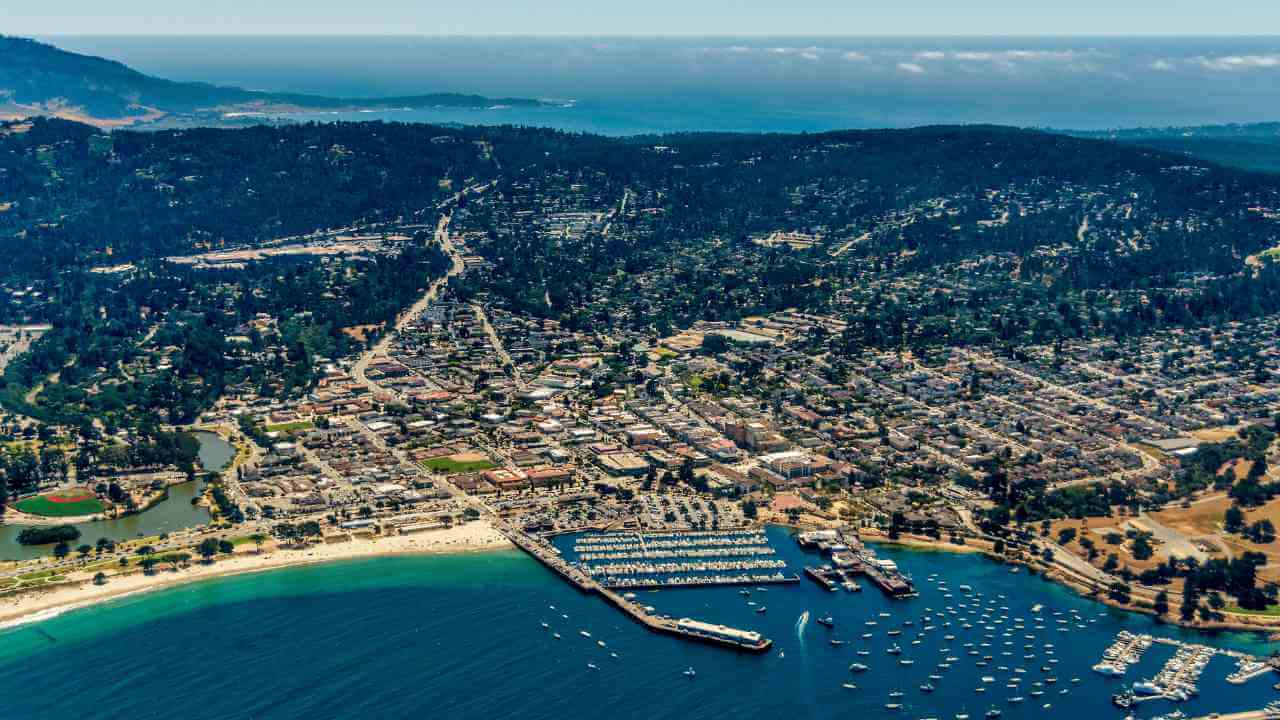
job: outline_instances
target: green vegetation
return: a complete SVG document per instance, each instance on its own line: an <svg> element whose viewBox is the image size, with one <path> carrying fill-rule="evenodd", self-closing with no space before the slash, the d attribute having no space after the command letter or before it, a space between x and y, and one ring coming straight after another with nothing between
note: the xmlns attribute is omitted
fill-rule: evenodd
<svg viewBox="0 0 1280 720"><path fill-rule="evenodd" d="M105 511L106 505L100 500L89 493L84 493L77 497L62 499L57 495L43 495L21 500L13 504L14 508L21 512L46 517L70 517L97 514Z"/></svg>
<svg viewBox="0 0 1280 720"><path fill-rule="evenodd" d="M57 526L39 526L24 528L18 535L18 543L25 545L33 545L60 544L72 542L80 538L81 532L73 525L59 525Z"/></svg>
<svg viewBox="0 0 1280 720"><path fill-rule="evenodd" d="M421 463L424 468L433 471L449 473L464 473L481 471L496 467L490 460L457 461L447 457L428 458Z"/></svg>

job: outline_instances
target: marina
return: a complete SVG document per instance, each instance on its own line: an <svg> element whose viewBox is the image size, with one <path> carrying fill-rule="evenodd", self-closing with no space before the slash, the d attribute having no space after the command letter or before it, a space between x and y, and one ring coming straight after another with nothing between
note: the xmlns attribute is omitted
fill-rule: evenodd
<svg viewBox="0 0 1280 720"><path fill-rule="evenodd" d="M833 720L850 716L887 717L886 703L904 720L982 718L992 709L1007 720L1065 716L1147 720L1180 711L1190 719L1247 712L1239 720L1264 720L1260 710L1277 697L1270 676L1228 683L1241 657L1264 658L1271 646L1246 635L1191 633L1102 606L1035 577L974 555L914 551L885 545L869 546L913 577L918 598L895 598L881 592L833 593L806 579L786 585L702 586L676 590L586 591L559 573L573 573L575 535L539 540L543 561L523 550L458 556L386 558L237 577L127 599L0 634L0 685L15 717L31 716L30 693L58 698L53 709L62 717L138 718L152 715L141 701L163 691L154 665L195 673L209 661L247 667L268 692L248 708L256 717L285 719L268 705L275 693L315 694L324 707L353 701L352 713L395 716L395 699L462 690L468 705L440 707L438 713L465 719L506 716L517 697L537 698L519 714L534 720L587 716L606 706L614 718L660 720L688 717L787 717L799 720ZM1199 693L1182 702L1142 701L1127 710L1114 708L1110 698L1129 682L1156 678L1180 646L1163 640L1215 649L1198 680ZM199 684L172 701L171 713L195 718L232 716L221 700L246 681L237 676ZM108 665L128 659L123 678L141 697L51 692L66 680ZM1089 671L1121 632L1154 638L1125 679L1112 679ZM816 549L804 550L786 528L768 527L766 533L779 558L796 570L828 562ZM302 684L289 665L309 651L320 669L368 691L355 701L343 680L329 691ZM771 641L767 652L724 652L734 646L698 636L723 632L722 627L754 633ZM175 642L204 644L212 655L190 656L165 650ZM194 612L219 634L213 644L191 620ZM457 663L464 650L474 652L478 662ZM266 634L276 639L267 653L258 639ZM34 662L48 671L25 673Z"/></svg>

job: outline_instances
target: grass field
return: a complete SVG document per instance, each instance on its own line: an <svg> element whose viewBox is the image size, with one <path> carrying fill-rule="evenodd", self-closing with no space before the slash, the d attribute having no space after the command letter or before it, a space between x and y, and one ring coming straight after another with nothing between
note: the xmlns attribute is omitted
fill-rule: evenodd
<svg viewBox="0 0 1280 720"><path fill-rule="evenodd" d="M1280 616L1280 605L1272 605L1263 610L1258 610L1244 609L1234 605L1228 605L1226 609L1227 612L1245 615L1250 615L1274 617Z"/></svg>
<svg viewBox="0 0 1280 720"><path fill-rule="evenodd" d="M96 514L104 511L106 506L91 493L82 490L36 496L19 501L13 505L19 512L48 517L67 517Z"/></svg>
<svg viewBox="0 0 1280 720"><path fill-rule="evenodd" d="M451 457L440 457L423 460L422 464L425 469L449 473L458 473L473 472L490 469L496 466L488 459L464 460L458 460Z"/></svg>

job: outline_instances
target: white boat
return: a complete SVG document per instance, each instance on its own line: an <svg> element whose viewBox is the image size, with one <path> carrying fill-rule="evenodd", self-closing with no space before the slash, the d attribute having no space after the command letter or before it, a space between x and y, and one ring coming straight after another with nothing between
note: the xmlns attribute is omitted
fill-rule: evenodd
<svg viewBox="0 0 1280 720"><path fill-rule="evenodd" d="M696 676L696 673L692 667L688 667L683 673L686 677L692 678Z"/></svg>
<svg viewBox="0 0 1280 720"><path fill-rule="evenodd" d="M580 635L585 638L590 638L591 634L587 631L583 630L580 630Z"/></svg>
<svg viewBox="0 0 1280 720"><path fill-rule="evenodd" d="M589 669L598 670L598 666L593 663L588 663L587 666Z"/></svg>

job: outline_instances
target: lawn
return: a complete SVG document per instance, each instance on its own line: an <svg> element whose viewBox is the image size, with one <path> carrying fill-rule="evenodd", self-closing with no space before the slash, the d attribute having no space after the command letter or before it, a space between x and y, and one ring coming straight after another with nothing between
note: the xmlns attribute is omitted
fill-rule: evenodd
<svg viewBox="0 0 1280 720"><path fill-rule="evenodd" d="M48 517L66 517L97 514L105 511L105 504L86 490L74 490L47 494L18 501L14 506L19 512Z"/></svg>
<svg viewBox="0 0 1280 720"><path fill-rule="evenodd" d="M1237 614L1275 617L1280 616L1280 605L1272 605L1262 610L1244 609L1234 605L1227 605L1226 612Z"/></svg>
<svg viewBox="0 0 1280 720"><path fill-rule="evenodd" d="M421 462L426 469L450 473L458 473L473 472L490 469L496 466L488 459L470 459L462 460L450 456L446 457L429 458Z"/></svg>

